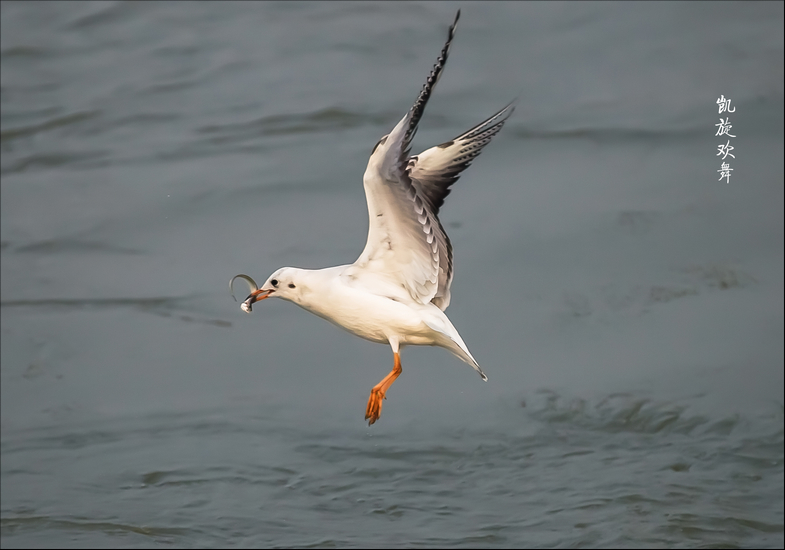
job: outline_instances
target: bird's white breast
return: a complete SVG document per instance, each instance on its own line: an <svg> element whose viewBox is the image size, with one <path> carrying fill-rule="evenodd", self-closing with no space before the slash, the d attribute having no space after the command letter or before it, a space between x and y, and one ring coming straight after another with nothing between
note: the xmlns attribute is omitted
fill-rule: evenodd
<svg viewBox="0 0 785 550"><path fill-rule="evenodd" d="M406 303L403 299L404 293L398 292L396 296L390 296L381 289L378 293L360 285L354 285L337 272L333 272L331 277L324 277L320 280L309 283L308 290L300 295L297 305L323 318L356 335L376 343L388 343L391 337L396 337L401 344L413 344L428 345L433 343L432 330L423 322L422 311L426 306L413 303Z"/></svg>

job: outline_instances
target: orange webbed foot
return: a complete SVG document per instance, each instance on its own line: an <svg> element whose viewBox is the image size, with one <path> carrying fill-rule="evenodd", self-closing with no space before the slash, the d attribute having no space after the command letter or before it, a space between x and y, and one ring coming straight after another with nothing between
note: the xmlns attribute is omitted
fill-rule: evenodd
<svg viewBox="0 0 785 550"><path fill-rule="evenodd" d="M394 366L392 371L378 384L372 388L366 410L365 419L369 421L369 426L373 424L380 418L382 407L382 402L386 397L386 392L395 380L402 372L399 354L394 351Z"/></svg>
<svg viewBox="0 0 785 550"><path fill-rule="evenodd" d="M375 423L380 418L382 407L382 402L385 397L384 393L380 389L374 388L371 391L366 410L365 418L368 422L369 426Z"/></svg>

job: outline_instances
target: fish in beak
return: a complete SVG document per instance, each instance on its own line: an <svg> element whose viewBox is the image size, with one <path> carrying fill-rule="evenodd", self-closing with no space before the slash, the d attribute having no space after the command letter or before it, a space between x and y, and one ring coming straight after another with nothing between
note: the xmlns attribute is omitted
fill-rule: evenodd
<svg viewBox="0 0 785 550"><path fill-rule="evenodd" d="M252 309L252 304L267 298L275 291L273 289L265 290L259 289L258 285L251 277L244 274L239 274L231 279L230 284L230 292L233 298L236 301L233 290L233 283L239 278L248 282L252 290L251 294L245 299L241 305L241 309L247 313L251 313Z"/></svg>
<svg viewBox="0 0 785 550"><path fill-rule="evenodd" d="M251 313L252 309L252 304L267 298L275 291L273 290L265 290L257 289L251 293L241 305L241 309L247 313Z"/></svg>

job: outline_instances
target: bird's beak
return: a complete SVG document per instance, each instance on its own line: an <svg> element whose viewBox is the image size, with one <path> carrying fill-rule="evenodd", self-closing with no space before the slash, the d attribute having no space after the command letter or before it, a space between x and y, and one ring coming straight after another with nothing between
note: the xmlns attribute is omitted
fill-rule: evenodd
<svg viewBox="0 0 785 550"><path fill-rule="evenodd" d="M247 313L250 313L252 310L252 304L267 298L275 291L271 289L267 290L257 289L251 293L241 305L241 309Z"/></svg>

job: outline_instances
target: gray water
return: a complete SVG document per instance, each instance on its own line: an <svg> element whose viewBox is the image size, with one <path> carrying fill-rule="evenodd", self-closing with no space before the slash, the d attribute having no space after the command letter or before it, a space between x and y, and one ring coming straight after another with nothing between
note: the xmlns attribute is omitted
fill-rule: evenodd
<svg viewBox="0 0 785 550"><path fill-rule="evenodd" d="M783 3L131 3L1 3L2 107L2 357L0 534L3 547L382 547L783 547ZM393 366L389 348L361 340L288 303L268 299L246 316L228 294L227 283L238 272L263 280L279 266L321 267L354 261L364 244L368 220L361 180L371 148L410 107L435 59L458 6L463 12L449 63L421 123L413 153L453 138L520 94L520 106L500 134L456 184L440 215L454 245L456 269L449 316L490 378L488 382L442 349L406 348L402 375L387 395L381 419L370 428L363 420L368 392ZM731 181L718 181L717 130L719 95L732 99Z"/></svg>

